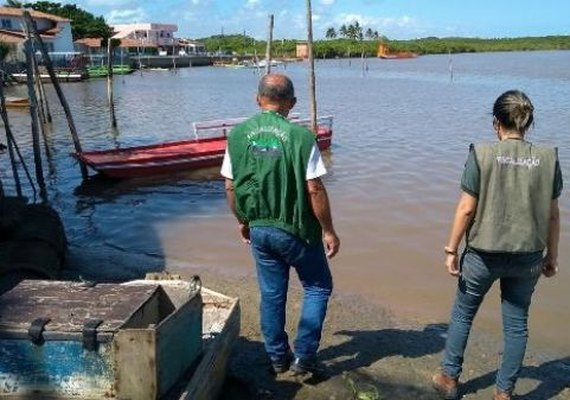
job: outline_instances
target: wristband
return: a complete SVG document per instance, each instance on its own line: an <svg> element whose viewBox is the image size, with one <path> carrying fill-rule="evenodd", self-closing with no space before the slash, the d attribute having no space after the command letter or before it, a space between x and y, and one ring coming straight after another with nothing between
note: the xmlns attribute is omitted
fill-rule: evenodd
<svg viewBox="0 0 570 400"><path fill-rule="evenodd" d="M457 256L457 250L453 250L451 247L445 246L444 249L445 254L449 255L453 255Z"/></svg>

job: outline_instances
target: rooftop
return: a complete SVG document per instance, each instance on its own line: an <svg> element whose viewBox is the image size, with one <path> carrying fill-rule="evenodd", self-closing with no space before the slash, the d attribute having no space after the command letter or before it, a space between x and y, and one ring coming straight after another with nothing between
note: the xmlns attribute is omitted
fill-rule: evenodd
<svg viewBox="0 0 570 400"><path fill-rule="evenodd" d="M0 7L0 16L11 16L22 17L24 11L28 11L34 19L47 19L56 22L70 22L71 20L64 18L55 15L29 9L18 8L12 7Z"/></svg>

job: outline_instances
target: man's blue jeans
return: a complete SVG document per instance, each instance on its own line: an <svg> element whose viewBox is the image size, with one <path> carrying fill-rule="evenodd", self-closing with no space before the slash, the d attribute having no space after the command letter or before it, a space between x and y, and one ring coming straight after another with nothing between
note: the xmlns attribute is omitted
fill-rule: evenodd
<svg viewBox="0 0 570 400"><path fill-rule="evenodd" d="M259 286L261 295L260 310L261 330L264 338L266 352L273 361L284 358L289 350L288 336L285 330L287 293L289 280L289 267L295 268L304 290L303 303L294 348L295 356L303 360L315 360L321 337L322 328L326 313L328 301L332 291L332 278L322 243L310 246L295 236L280 229L269 227L253 227L250 232L251 248L256 264Z"/></svg>
<svg viewBox="0 0 570 400"><path fill-rule="evenodd" d="M452 311L442 365L443 372L450 377L458 378L461 373L465 348L473 319L485 295L496 279L500 280L504 343L503 354L496 380L496 385L499 390L509 392L513 390L520 371L526 348L528 336L528 311L534 289L541 273L542 263L542 252L537 252L522 254L500 253L485 253L468 249L463 256L461 263L461 270L455 302Z"/></svg>

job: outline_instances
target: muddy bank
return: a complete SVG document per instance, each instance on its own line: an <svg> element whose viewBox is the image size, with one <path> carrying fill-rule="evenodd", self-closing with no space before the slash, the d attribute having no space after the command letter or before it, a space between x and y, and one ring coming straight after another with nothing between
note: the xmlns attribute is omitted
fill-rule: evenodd
<svg viewBox="0 0 570 400"><path fill-rule="evenodd" d="M323 376L304 381L287 373L277 377L271 374L268 361L265 356L259 330L257 285L254 274L231 274L225 271L202 268L190 268L184 262L139 254L130 254L105 247L88 249L72 248L65 276L73 280L80 275L85 279L110 280L124 280L137 278L150 271L167 270L173 273L200 274L204 286L228 295L239 297L242 311L241 333L230 362L229 376L222 399L227 400L257 399L342 400L355 399L355 392L366 392L372 394L371 399L437 399L430 386L431 375L438 365L445 340L446 324L441 321L425 325L367 303L366 299L335 294L331 301L319 355L327 370ZM529 349L515 398L540 400L551 399L570 399L570 354L542 354L539 349ZM475 327L470 341L462 380L464 399L490 399L501 345L498 338ZM300 290L293 278L289 304L288 331L293 338L300 306Z"/></svg>

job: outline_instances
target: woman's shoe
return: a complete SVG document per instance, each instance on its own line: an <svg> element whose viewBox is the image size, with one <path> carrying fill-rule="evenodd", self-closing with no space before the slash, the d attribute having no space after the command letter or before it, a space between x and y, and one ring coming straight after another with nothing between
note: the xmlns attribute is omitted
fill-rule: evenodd
<svg viewBox="0 0 570 400"><path fill-rule="evenodd" d="M458 379L447 376L446 374L440 371L433 376L432 381L432 386L444 400L456 400L458 397Z"/></svg>

